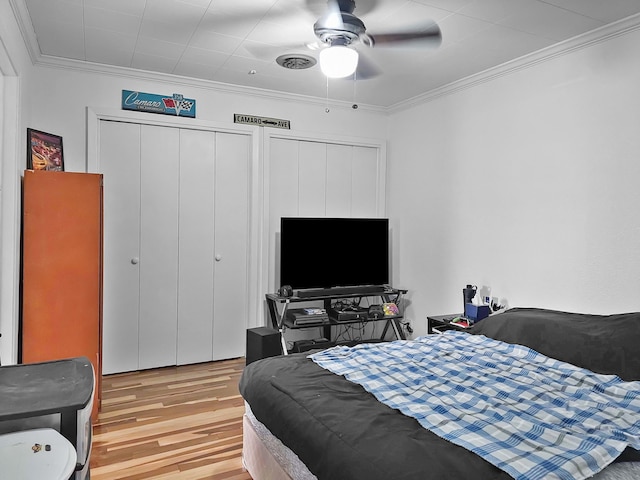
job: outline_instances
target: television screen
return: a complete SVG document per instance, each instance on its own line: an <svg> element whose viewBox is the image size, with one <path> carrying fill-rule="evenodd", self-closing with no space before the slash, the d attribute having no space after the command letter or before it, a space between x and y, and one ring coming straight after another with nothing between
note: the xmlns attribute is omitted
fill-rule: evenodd
<svg viewBox="0 0 640 480"><path fill-rule="evenodd" d="M294 289L329 288L347 286L384 285L389 284L389 233L388 218L329 218L283 217L281 223L280 285L289 285Z"/></svg>

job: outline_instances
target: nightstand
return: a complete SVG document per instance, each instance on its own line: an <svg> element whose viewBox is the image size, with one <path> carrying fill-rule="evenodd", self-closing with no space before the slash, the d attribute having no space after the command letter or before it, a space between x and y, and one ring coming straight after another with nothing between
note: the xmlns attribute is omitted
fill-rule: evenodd
<svg viewBox="0 0 640 480"><path fill-rule="evenodd" d="M448 315L431 316L427 315L427 333L429 334L436 333L440 334L447 330L452 330L465 331L469 329L449 323L451 320L463 314L446 314Z"/></svg>

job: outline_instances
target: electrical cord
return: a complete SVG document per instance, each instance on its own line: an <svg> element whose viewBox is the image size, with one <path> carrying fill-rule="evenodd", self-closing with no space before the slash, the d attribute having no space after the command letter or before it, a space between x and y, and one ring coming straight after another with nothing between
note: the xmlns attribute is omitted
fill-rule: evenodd
<svg viewBox="0 0 640 480"><path fill-rule="evenodd" d="M409 321L405 321L407 322L401 322L401 324L406 331L410 334L412 334L414 330L413 329Z"/></svg>
<svg viewBox="0 0 640 480"><path fill-rule="evenodd" d="M351 301L343 300L338 300L334 302L330 307L336 310L341 311L358 310L361 302L361 298L358 298Z"/></svg>

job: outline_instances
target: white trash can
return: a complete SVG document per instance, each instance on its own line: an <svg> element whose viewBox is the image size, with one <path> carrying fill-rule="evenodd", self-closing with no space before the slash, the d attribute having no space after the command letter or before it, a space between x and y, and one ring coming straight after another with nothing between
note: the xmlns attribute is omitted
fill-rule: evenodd
<svg viewBox="0 0 640 480"><path fill-rule="evenodd" d="M2 478L14 480L68 480L75 470L77 459L76 451L71 443L63 436L55 430L50 428L44 428L8 433L0 435L0 463L2 471Z"/></svg>

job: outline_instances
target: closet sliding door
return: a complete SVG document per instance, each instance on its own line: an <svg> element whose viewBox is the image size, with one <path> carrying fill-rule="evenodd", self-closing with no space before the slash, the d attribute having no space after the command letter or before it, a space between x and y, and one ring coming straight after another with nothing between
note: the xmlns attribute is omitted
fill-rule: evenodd
<svg viewBox="0 0 640 480"><path fill-rule="evenodd" d="M215 246L214 305L213 356L214 360L244 356L249 312L248 302L249 266L248 260L249 242L249 218L250 192L248 180L250 176L250 145L246 136L226 133L216 133L215 207Z"/></svg>
<svg viewBox="0 0 640 480"><path fill-rule="evenodd" d="M233 134L182 129L180 135L179 292L178 313L177 364L185 364L243 356L248 312L248 268L247 259L249 228L249 144L246 136Z"/></svg>
<svg viewBox="0 0 640 480"><path fill-rule="evenodd" d="M176 350L177 332L176 325L178 294L178 191L179 169L178 159L180 142L179 137L180 131L175 128L141 125L140 173L140 206L139 251L140 300L139 315L139 369L176 365ZM139 232L131 232L135 235Z"/></svg>
<svg viewBox="0 0 640 480"><path fill-rule="evenodd" d="M176 345L178 230L178 166L177 159L179 142L177 129L117 122L101 122L101 137L100 152L104 177L104 264L103 373L110 373L170 365L176 363Z"/></svg>
<svg viewBox="0 0 640 480"><path fill-rule="evenodd" d="M269 260L269 280L268 291L275 291L280 286L279 275L280 246L279 241L280 219L285 216L330 217L381 217L385 215L384 173L385 169L383 146L352 145L346 144L272 137L269 144L268 188L269 222L269 247L266 255Z"/></svg>
<svg viewBox="0 0 640 480"><path fill-rule="evenodd" d="M179 296L177 328L177 364L185 364L212 360L213 317L214 301L214 179L215 167L214 163L216 136L215 132L191 130L181 130L180 135L180 201L179 288Z"/></svg>
<svg viewBox="0 0 640 480"><path fill-rule="evenodd" d="M244 337L248 322L248 290L250 139L249 135L111 121L100 121L100 168L105 177L104 359L104 374L237 357L244 354Z"/></svg>
<svg viewBox="0 0 640 480"><path fill-rule="evenodd" d="M103 175L104 190L103 301L103 374L135 370L138 368L139 345L140 275L139 263L140 259L140 240L139 236L141 209L140 184L140 166L141 126L127 123L102 121L100 127L100 136L99 155L102 160L100 170Z"/></svg>

